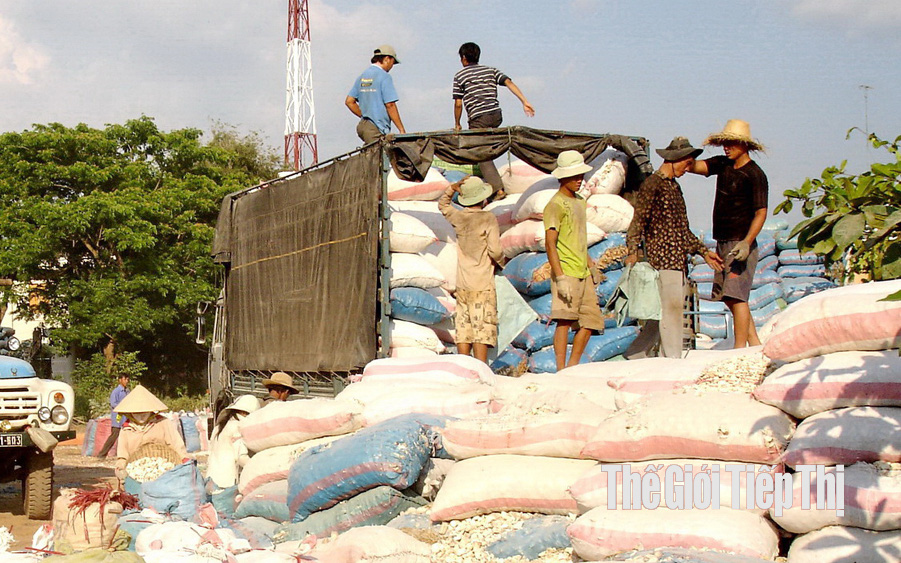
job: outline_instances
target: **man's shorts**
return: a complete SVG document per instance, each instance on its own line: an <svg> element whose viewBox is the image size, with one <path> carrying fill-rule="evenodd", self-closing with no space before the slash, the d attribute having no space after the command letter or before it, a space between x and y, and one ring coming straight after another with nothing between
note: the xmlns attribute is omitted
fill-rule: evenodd
<svg viewBox="0 0 901 563"><path fill-rule="evenodd" d="M479 343L493 347L497 347L498 321L496 291L493 286L490 290L475 291L459 290L455 292L456 302L455 325L455 342L460 343Z"/></svg>
<svg viewBox="0 0 901 563"><path fill-rule="evenodd" d="M758 246L756 241L751 245L749 255L746 261L730 260L728 254L739 241L717 241L716 253L729 265L721 272L715 272L712 291L712 299L716 301L722 301L726 299L732 299L744 302L748 301L759 256Z"/></svg>
<svg viewBox="0 0 901 563"><path fill-rule="evenodd" d="M558 295L555 278L551 279L552 297L551 320L578 320L579 327L593 330L604 333L604 321L601 313L594 283L590 276L579 281L578 289L573 297L572 303L566 304Z"/></svg>

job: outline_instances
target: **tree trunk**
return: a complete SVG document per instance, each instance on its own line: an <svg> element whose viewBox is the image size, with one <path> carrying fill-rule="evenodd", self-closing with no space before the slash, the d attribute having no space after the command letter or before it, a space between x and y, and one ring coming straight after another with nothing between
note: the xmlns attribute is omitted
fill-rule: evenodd
<svg viewBox="0 0 901 563"><path fill-rule="evenodd" d="M103 349L103 353L105 360L105 370L107 374L111 374L117 357L116 344L115 339L110 339Z"/></svg>

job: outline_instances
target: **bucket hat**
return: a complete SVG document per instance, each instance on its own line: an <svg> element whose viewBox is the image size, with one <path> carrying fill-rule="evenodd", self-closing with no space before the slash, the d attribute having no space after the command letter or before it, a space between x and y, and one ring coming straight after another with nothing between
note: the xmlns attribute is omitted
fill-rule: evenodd
<svg viewBox="0 0 901 563"><path fill-rule="evenodd" d="M295 393L299 393L299 390L295 387L291 376L284 372L279 371L272 374L270 378L262 380L262 384L267 388L271 385L279 385L289 389Z"/></svg>
<svg viewBox="0 0 901 563"><path fill-rule="evenodd" d="M139 384L122 400L114 410L115 412L123 414L127 413L156 412L167 411L168 407L159 399L145 387Z"/></svg>
<svg viewBox="0 0 901 563"><path fill-rule="evenodd" d="M225 409L227 410L240 411L248 413L252 413L259 409L259 400L254 395L241 395L231 404Z"/></svg>
<svg viewBox="0 0 901 563"><path fill-rule="evenodd" d="M394 60L396 64L401 64L397 57L395 49L390 45L384 44L374 49L374 55L384 55L391 56Z"/></svg>
<svg viewBox="0 0 901 563"><path fill-rule="evenodd" d="M467 206L475 205L490 197L493 191L491 186L483 181L482 179L475 176L471 176L464 180L460 187L460 192L457 199L460 205Z"/></svg>
<svg viewBox="0 0 901 563"><path fill-rule="evenodd" d="M592 170L591 166L585 164L584 159L581 154L574 150L567 150L560 153L557 158L557 168L552 171L552 175L558 179L562 179L584 174Z"/></svg>
<svg viewBox="0 0 901 563"><path fill-rule="evenodd" d="M665 149L656 149L656 153L668 162L675 162L683 159L687 157L696 158L703 152L702 148L694 148L686 137L676 136Z"/></svg>
<svg viewBox="0 0 901 563"><path fill-rule="evenodd" d="M746 144L750 150L760 151L764 151L765 147L751 136L749 123L745 121L731 118L721 132L710 134L703 144L708 145L721 146L727 142L741 142Z"/></svg>

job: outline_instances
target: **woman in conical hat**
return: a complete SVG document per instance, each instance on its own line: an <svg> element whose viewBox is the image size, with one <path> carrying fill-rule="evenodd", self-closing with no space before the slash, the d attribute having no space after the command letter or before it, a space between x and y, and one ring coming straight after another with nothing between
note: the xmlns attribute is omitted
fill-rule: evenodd
<svg viewBox="0 0 901 563"><path fill-rule="evenodd" d="M222 411L220 415L210 441L207 475L219 488L223 489L236 485L240 469L249 459L249 453L239 430L239 422L248 415L260 408L260 401L254 395L242 395Z"/></svg>
<svg viewBox="0 0 901 563"><path fill-rule="evenodd" d="M125 467L130 455L146 444L159 443L168 446L182 459L187 458L187 451L183 440L172 422L159 414L169 408L143 385L137 385L119 404L115 409L117 413L125 415L127 421L121 432L117 448L116 473L120 479L126 478Z"/></svg>

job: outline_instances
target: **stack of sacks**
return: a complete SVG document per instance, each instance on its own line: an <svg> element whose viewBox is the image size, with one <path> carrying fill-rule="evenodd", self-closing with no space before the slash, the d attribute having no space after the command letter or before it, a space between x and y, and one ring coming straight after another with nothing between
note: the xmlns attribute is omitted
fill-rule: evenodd
<svg viewBox="0 0 901 563"><path fill-rule="evenodd" d="M281 522L289 519L287 502L288 486L288 468L295 459L311 448L326 445L340 437L354 432L362 426L362 406L356 402L319 398L300 401L274 402L252 413L242 420L239 427L242 436L252 456L241 472L238 485L239 496L235 514L235 518L261 517L276 522Z"/></svg>
<svg viewBox="0 0 901 563"><path fill-rule="evenodd" d="M540 320L535 322L514 339L511 350L505 351L504 362L517 365L527 361L530 371L540 373L557 371L552 346L553 334L556 326L550 319L552 297L551 293L550 266L545 252L524 252L512 258L504 268L503 274L524 298L539 316ZM612 233L589 248L589 256L601 267L605 278L597 287L599 304L603 307L613 292L621 276L626 253L624 233ZM612 358L622 353L637 335L637 329L631 325L617 328L614 317L610 314L606 320L606 334L592 336L583 358L582 362L597 362ZM502 362L497 365L509 365Z"/></svg>
<svg viewBox="0 0 901 563"><path fill-rule="evenodd" d="M897 561L901 548L901 385L901 361L897 349L901 342L901 303L880 301L887 295L901 289L901 280L847 286L831 289L793 303L777 321L763 351L770 357L786 363L774 372L754 391L755 398L802 419L784 455L786 465L797 470L800 465L819 465L820 476L814 471L806 484L798 472L794 475L791 507L778 514L771 508L772 519L786 531L797 535L788 553L788 563L829 563L852 560L880 562ZM837 497L827 488L838 483L843 478L843 512L837 511ZM828 486L817 495L817 479ZM811 505L805 509L801 501L809 494ZM817 499L828 503L817 507Z"/></svg>
<svg viewBox="0 0 901 563"><path fill-rule="evenodd" d="M200 451L205 451L209 449L208 438L208 424L209 414L204 412L200 413L194 412L188 413L182 412L178 414L178 430L184 441L187 453L192 453Z"/></svg>
<svg viewBox="0 0 901 563"><path fill-rule="evenodd" d="M759 361L748 362L760 354L712 352L699 352L699 359L671 360L672 366L661 364L668 359L649 359L630 362L635 376L625 373L610 380L611 385L618 388L618 405L623 407L599 425L595 434L582 451L580 456L601 462L580 477L569 489L579 508L580 515L568 529L575 554L586 560L598 560L629 550L650 549L658 553L661 548L726 551L756 560L772 560L778 553L779 536L763 509L747 503L748 473L742 473L736 484L725 466L739 463L743 469L776 477L783 471L778 463L795 426L790 417L778 409L752 399L749 394L753 387L740 380L763 377ZM678 507L666 505L665 474L678 468L677 474L694 475L719 473L719 510L705 504L713 499L709 487L706 496L687 493L681 498L695 500ZM631 475L657 474L661 486L658 507L641 506L640 496L623 495L624 471ZM624 404L623 390L629 391L631 402ZM733 492L742 500L732 507ZM731 561L711 557L710 561ZM611 474L615 490L610 490Z"/></svg>
<svg viewBox="0 0 901 563"><path fill-rule="evenodd" d="M98 456L111 432L111 419L110 415L105 415L88 421L86 425L84 438L81 450L81 455L84 456L94 457ZM114 457L116 454L117 444L114 444L107 455Z"/></svg>
<svg viewBox="0 0 901 563"><path fill-rule="evenodd" d="M539 181L549 179L555 179L551 175L535 168L529 164L518 159L514 159L508 164L502 166L499 170L506 194L520 194L524 192L534 184Z"/></svg>

